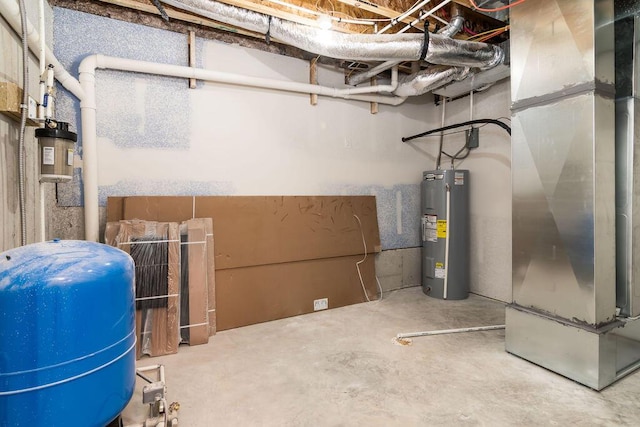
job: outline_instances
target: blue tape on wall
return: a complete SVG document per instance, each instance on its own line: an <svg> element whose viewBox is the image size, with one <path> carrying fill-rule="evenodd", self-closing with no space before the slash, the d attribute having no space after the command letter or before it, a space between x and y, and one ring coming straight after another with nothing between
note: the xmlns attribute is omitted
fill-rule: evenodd
<svg viewBox="0 0 640 427"><path fill-rule="evenodd" d="M217 182L158 180L132 180L130 181L122 181L110 186L101 186L99 189L99 202L102 207L106 205L107 197L112 196L121 196L125 195L130 196L142 195L149 196L160 195L183 196L212 195L233 195L237 193L232 182Z"/></svg>
<svg viewBox="0 0 640 427"><path fill-rule="evenodd" d="M96 89L98 109L97 119L98 137L110 139L116 146L129 148L140 147L155 149L189 149L190 110L187 80L105 70L98 70ZM76 76L79 64L85 57L94 53L161 63L184 65L188 64L187 35L180 34L61 8L54 7L54 54L69 72ZM58 119L66 121L78 132L79 140L75 152L82 157L82 135L80 127L79 101L58 84L58 96L56 102L56 114ZM83 206L80 173L76 170L72 181L58 187L58 204L62 206ZM200 54L204 44L200 41L195 45Z"/></svg>

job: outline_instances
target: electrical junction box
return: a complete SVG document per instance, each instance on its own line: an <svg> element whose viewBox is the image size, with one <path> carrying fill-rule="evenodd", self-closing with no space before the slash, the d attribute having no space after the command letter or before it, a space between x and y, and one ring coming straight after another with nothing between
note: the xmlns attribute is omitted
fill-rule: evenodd
<svg viewBox="0 0 640 427"><path fill-rule="evenodd" d="M458 300L468 298L469 287L469 172L465 170L436 170L424 172L421 186L422 222L422 287L424 293L435 298Z"/></svg>
<svg viewBox="0 0 640 427"><path fill-rule="evenodd" d="M479 128L473 127L470 129L465 131L467 146L469 149L478 148L479 146Z"/></svg>

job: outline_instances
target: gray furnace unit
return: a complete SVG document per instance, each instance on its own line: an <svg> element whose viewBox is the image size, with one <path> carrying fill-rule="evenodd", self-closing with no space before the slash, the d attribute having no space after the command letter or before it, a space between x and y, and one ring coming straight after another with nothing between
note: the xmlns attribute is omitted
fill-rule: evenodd
<svg viewBox="0 0 640 427"><path fill-rule="evenodd" d="M449 170L424 171L421 185L422 221L422 287L425 294L436 298L458 300L467 298L469 291L469 184L469 172L465 170Z"/></svg>

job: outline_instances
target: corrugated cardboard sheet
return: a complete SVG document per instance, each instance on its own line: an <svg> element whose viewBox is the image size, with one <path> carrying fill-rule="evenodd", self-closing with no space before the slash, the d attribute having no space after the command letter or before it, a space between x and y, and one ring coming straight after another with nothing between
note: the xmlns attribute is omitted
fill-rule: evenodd
<svg viewBox="0 0 640 427"><path fill-rule="evenodd" d="M108 221L131 219L180 222L193 218L213 218L215 239L215 306L208 307L217 315L217 331L304 313L313 312L313 299L328 298L330 308L366 301L355 263L366 258L360 265L365 289L372 300L377 296L374 264L372 254L380 251L375 196L240 196L164 197L143 197L109 198L107 212Z"/></svg>
<svg viewBox="0 0 640 427"><path fill-rule="evenodd" d="M183 282L180 295L181 308L186 307L185 313L180 314L180 325L182 341L192 345L208 343L209 335L208 307L207 272L207 259L206 222L210 223L212 219L192 219L180 224L181 238L181 265Z"/></svg>

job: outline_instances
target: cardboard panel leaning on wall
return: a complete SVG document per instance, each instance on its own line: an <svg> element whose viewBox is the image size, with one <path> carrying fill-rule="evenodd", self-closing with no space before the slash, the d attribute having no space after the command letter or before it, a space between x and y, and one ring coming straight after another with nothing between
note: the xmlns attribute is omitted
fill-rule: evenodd
<svg viewBox="0 0 640 427"><path fill-rule="evenodd" d="M213 224L213 223L211 218L200 219L205 222L206 240L207 273L208 310L209 330L209 336L215 335L217 329L216 312L215 262Z"/></svg>
<svg viewBox="0 0 640 427"><path fill-rule="evenodd" d="M177 353L179 341L179 302L178 295L180 287L180 237L178 223L163 223L144 221L123 221L119 223L108 223L105 232L105 242L131 254L133 245L146 245L146 249L152 249L156 239L159 244L167 243L166 259L167 267L166 273L167 277L166 289L141 289L140 275L145 273L140 269L154 270L159 267L153 253L145 254L150 262L143 265L136 261L136 353L138 359L144 354L151 356L157 356ZM145 307L147 301L161 301L154 297L166 298L166 303L159 306L155 303L150 307ZM141 297L150 293L155 295L149 298ZM159 290L163 295L157 295Z"/></svg>
<svg viewBox="0 0 640 427"><path fill-rule="evenodd" d="M190 345L204 344L208 342L209 336L207 273L208 267L207 263L206 228L205 219L192 219L180 224L181 244L181 266L182 270L180 300L181 307L180 320L180 329L182 340ZM188 308L185 313L181 313L184 306Z"/></svg>
<svg viewBox="0 0 640 427"><path fill-rule="evenodd" d="M299 196L241 197L213 197L133 197L108 199L108 221L114 221L123 217L176 221L194 215L214 218L216 259L214 305L208 308L215 314L217 331L313 312L315 299L328 298L329 307L333 308L366 301L364 287L370 300L377 297L374 256L364 254L363 235L367 243L367 253L379 249L375 196L335 196L313 197ZM362 222L362 232L355 216ZM242 265L252 261L257 265Z"/></svg>
<svg viewBox="0 0 640 427"><path fill-rule="evenodd" d="M358 274L358 267L368 296L371 300L377 299L378 292L376 286L374 257L369 256L360 265L356 265L364 256L354 256L331 258L221 270L216 271L217 299L218 303L217 316L217 330L224 330L281 318L314 312L314 300L327 298L329 309L367 301Z"/></svg>
<svg viewBox="0 0 640 427"><path fill-rule="evenodd" d="M216 269L222 269L364 254L364 247L362 239L364 235L368 253L380 252L381 248L378 228L375 196L220 196L184 197L157 196L145 197L108 198L108 222L123 219L141 219L159 221L182 221L193 218L213 218L216 238Z"/></svg>

